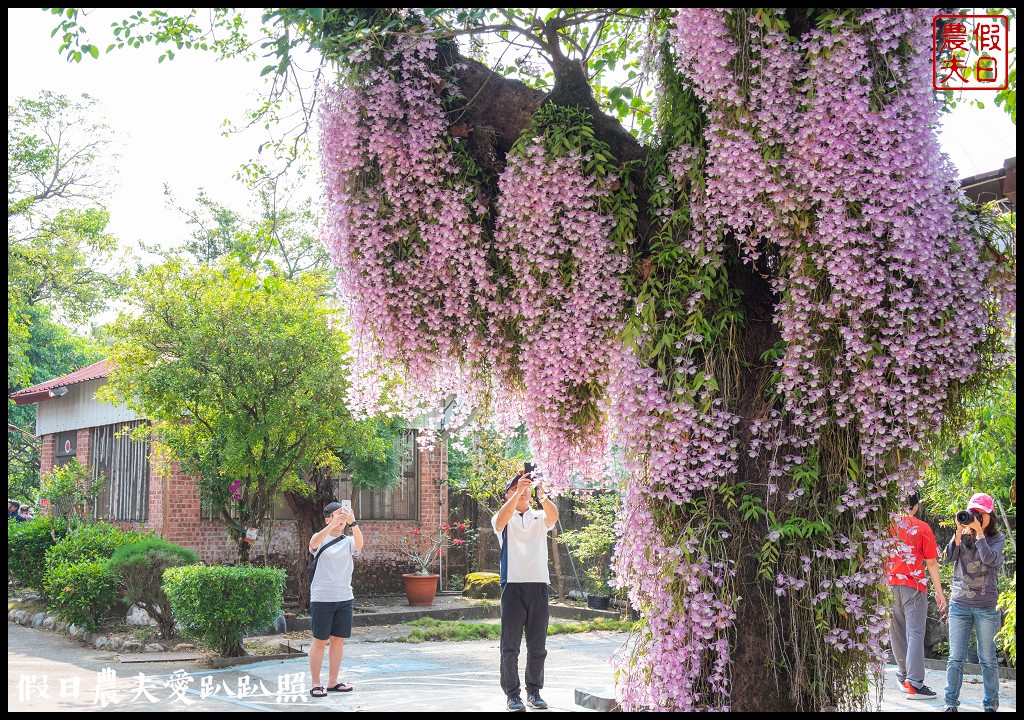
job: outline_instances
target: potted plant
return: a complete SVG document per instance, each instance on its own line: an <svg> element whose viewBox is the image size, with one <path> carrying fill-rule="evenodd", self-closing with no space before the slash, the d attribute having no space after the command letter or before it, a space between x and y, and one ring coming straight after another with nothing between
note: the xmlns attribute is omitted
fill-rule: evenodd
<svg viewBox="0 0 1024 720"><path fill-rule="evenodd" d="M583 518L589 521L585 527L563 533L557 539L567 547L572 557L588 566L585 574L588 580L588 607L607 610L610 602L610 563L616 540L615 523L618 495L614 492L593 492L580 497L577 510Z"/></svg>
<svg viewBox="0 0 1024 720"><path fill-rule="evenodd" d="M608 610L610 603L610 587L608 581L608 576L609 572L606 566L598 566L589 567L585 572L588 582L587 606L593 609Z"/></svg>
<svg viewBox="0 0 1024 720"><path fill-rule="evenodd" d="M415 563L417 568L414 573L406 573L402 575L404 588L410 606L431 606L437 591L439 575L431 571L447 548L464 544L464 539L458 535L467 529L465 523L454 521L433 528L416 527L410 535L404 536L399 543L391 543L392 547L403 554Z"/></svg>

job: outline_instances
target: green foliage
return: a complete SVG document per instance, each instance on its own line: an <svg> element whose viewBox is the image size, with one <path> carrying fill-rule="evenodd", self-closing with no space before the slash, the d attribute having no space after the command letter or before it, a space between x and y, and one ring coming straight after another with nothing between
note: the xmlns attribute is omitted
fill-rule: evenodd
<svg viewBox="0 0 1024 720"><path fill-rule="evenodd" d="M167 569L164 574L164 589L169 599L172 612L185 633L198 638L227 658L243 654L242 641L244 635L270 626L281 613L286 570L275 568L260 568L248 566L231 567L192 565Z"/></svg>
<svg viewBox="0 0 1024 720"><path fill-rule="evenodd" d="M116 526L104 523L78 526L45 552L45 565L47 575L60 566L77 564L83 562L106 562L120 547L154 537L153 533L144 531L124 530Z"/></svg>
<svg viewBox="0 0 1024 720"><path fill-rule="evenodd" d="M347 340L324 296L323 281L310 275L291 280L275 276L263 277L227 258L213 267L193 267L174 260L141 273L131 288L135 311L122 314L112 328L117 368L102 391L109 400L126 403L153 423L156 434L187 473L198 477L204 502L218 513L233 539L240 542L249 527L265 529L278 493L285 491L305 496L311 489L300 477L300 471L335 461L334 450L347 448L358 454L367 433L345 410ZM238 542L243 561L248 555L248 543Z"/></svg>
<svg viewBox="0 0 1024 720"><path fill-rule="evenodd" d="M118 596L116 578L106 570L105 562L98 560L61 563L48 568L44 582L44 590L49 606L61 620L78 625L88 630L94 630L114 605Z"/></svg>
<svg viewBox="0 0 1024 720"><path fill-rule="evenodd" d="M139 604L156 623L163 638L170 638L173 633L174 620L168 599L162 587L164 570L171 567L200 564L202 559L194 551L158 538L153 538L120 547L107 562L107 569L117 580L125 601L130 605Z"/></svg>
<svg viewBox="0 0 1024 720"><path fill-rule="evenodd" d="M76 334L54 321L52 310L45 304L9 306L9 385L10 389L27 387L64 375L101 360L105 353L94 341ZM18 405L8 399L8 422L21 430L8 433L8 497L34 498L40 482L40 442L32 433L36 419L36 403Z"/></svg>
<svg viewBox="0 0 1024 720"><path fill-rule="evenodd" d="M400 642L415 643L431 641L441 641L456 642L481 639L492 640L499 639L501 634L501 625L496 623L480 623L461 621L449 621L432 618L423 618L405 623L414 628L409 634L395 640Z"/></svg>
<svg viewBox="0 0 1024 720"><path fill-rule="evenodd" d="M27 522L8 521L8 564L9 574L20 585L42 591L45 572L45 564L46 552L68 533L63 521L53 519L49 517L37 517Z"/></svg>
<svg viewBox="0 0 1024 720"><path fill-rule="evenodd" d="M323 244L316 235L315 222L311 197L298 202L290 193L289 183L300 181L305 173L293 170L288 174L288 184L283 177L255 188L255 198L248 212L242 213L221 203L200 189L190 207L178 205L165 187L166 202L181 215L190 229L191 235L181 246L171 249L143 246L149 252L169 258L185 253L201 265L212 265L224 258L232 258L257 274L273 273L292 280L307 272L324 273L332 286L335 269Z"/></svg>
<svg viewBox="0 0 1024 720"><path fill-rule="evenodd" d="M407 636L395 638L395 642L416 643L431 641L455 642L484 639L491 640L499 640L501 633L500 623L493 623L462 621L449 621L432 618L423 618L405 623L414 628ZM573 622L554 622L548 624L547 635L552 635L598 631L624 632L630 630L634 624L630 621L624 621L607 618L596 619Z"/></svg>
<svg viewBox="0 0 1024 720"><path fill-rule="evenodd" d="M381 489L393 487L401 482L402 476L401 466L404 450L403 435L406 430L405 422L396 418L375 418L361 424L355 431L361 435L361 441L351 443L346 447L339 449L339 455L346 468L350 470L353 486L357 488L377 488Z"/></svg>
<svg viewBox="0 0 1024 720"><path fill-rule="evenodd" d="M8 383L10 392L78 369L101 358L94 344L62 326L61 322L83 322L103 310L120 289L121 269L125 265L123 257L114 262L118 242L106 229L110 215L99 203L105 194L113 157L112 134L98 114L95 101L86 94L74 99L44 90L37 99L19 98L8 106ZM9 423L27 432L8 433L9 495L30 495L39 484L39 447L29 436L35 420L35 405L19 406L8 400Z"/></svg>
<svg viewBox="0 0 1024 720"><path fill-rule="evenodd" d="M83 527L91 519L94 505L97 497L102 488L102 481L91 481L88 469L81 465L75 458L69 462L55 467L42 479L39 495L40 499L48 501L50 514L73 529Z"/></svg>
<svg viewBox="0 0 1024 720"><path fill-rule="evenodd" d="M963 411L963 431L946 435L946 444L940 444L939 456L927 469L925 494L932 513L951 515L961 508L968 497L977 492L984 492L999 500L1006 511L1013 512L1012 490L1016 475L1016 380L1014 364L992 382L981 387L965 399ZM1001 512L997 504L996 513Z"/></svg>
<svg viewBox="0 0 1024 720"><path fill-rule="evenodd" d="M588 522L583 528L564 532L558 536L558 541L565 545L576 559L588 566L585 573L589 581L589 588L592 594L601 595L609 595L610 560L617 539L615 529L616 514L619 502L618 494L613 492L596 492L579 496L578 512Z"/></svg>
<svg viewBox="0 0 1024 720"><path fill-rule="evenodd" d="M448 438L448 470L449 486L457 491L465 493L479 503L485 515L492 515L505 501L504 487L507 480L522 471L524 463L532 459L524 426L520 426L511 438L503 438L491 429L482 429L465 439Z"/></svg>
<svg viewBox="0 0 1024 720"><path fill-rule="evenodd" d="M9 107L8 152L8 241L9 315L13 307L20 316L31 306L43 302L71 321L84 321L106 307L107 302L119 292L122 273L108 268L124 268L123 257L113 262L118 251L116 239L105 230L110 218L107 210L97 204L107 192L108 164L113 158L111 130L98 118L93 99L85 94L78 101L45 90L37 100L21 98Z"/></svg>
<svg viewBox="0 0 1024 720"><path fill-rule="evenodd" d="M1011 666L1015 667L1016 661L1016 573L1014 573L1013 578L1010 584L1012 589L1008 589L1000 593L997 604L1003 615L1002 626L996 637L997 642L1007 655Z"/></svg>

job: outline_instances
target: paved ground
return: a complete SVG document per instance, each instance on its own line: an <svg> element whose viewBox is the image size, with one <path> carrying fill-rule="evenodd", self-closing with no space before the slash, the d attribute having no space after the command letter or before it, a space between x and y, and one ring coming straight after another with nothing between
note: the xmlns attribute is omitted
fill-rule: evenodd
<svg viewBox="0 0 1024 720"><path fill-rule="evenodd" d="M346 644L342 678L356 689L351 693L331 693L326 699L309 697L308 658L268 661L216 670L191 662L128 664L118 662L116 653L97 650L64 635L8 623L8 711L90 712L95 711L197 712L275 711L372 711L395 712L420 711L469 712L505 710L497 679L498 641L406 644L379 642L382 638L402 632L395 625L368 625L370 615L362 615L366 621ZM623 650L626 634L604 632L550 636L544 695L555 712L592 712L575 703L576 689L601 690L612 686L611 656ZM887 667L881 711L941 711L945 672L928 669L926 682L941 695L934 701L908 701L896 688L895 667ZM967 675L961 697L964 711L981 710L981 677ZM1014 712L1016 699L1015 681L1001 682L1001 711ZM465 603L438 598L439 609L457 609ZM400 607L377 603L380 615Z"/></svg>

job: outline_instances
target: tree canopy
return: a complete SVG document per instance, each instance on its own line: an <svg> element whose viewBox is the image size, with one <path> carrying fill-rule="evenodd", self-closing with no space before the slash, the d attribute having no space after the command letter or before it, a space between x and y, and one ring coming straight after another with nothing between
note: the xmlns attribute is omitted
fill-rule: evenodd
<svg viewBox="0 0 1024 720"><path fill-rule="evenodd" d="M282 491L307 496L312 490L303 474L312 467L338 467L337 448L370 449L366 436L373 436L376 429L359 427L346 409L346 338L322 295L321 280L309 276L290 280L273 276L261 277L229 258L210 266L187 266L176 260L144 271L133 281L128 295L133 309L120 315L113 328L115 370L104 390L110 398L125 403L150 420L156 441L168 447L187 473L197 476L204 503L224 524L246 558L248 547L243 540L249 528L258 528L265 538L274 505Z"/></svg>
<svg viewBox="0 0 1024 720"><path fill-rule="evenodd" d="M57 377L99 360L103 355L96 342L68 327L89 320L119 293L123 267L113 267L119 243L107 230L109 215L103 204L112 175L111 164L115 156L114 135L101 117L101 110L89 95L73 98L45 91L37 98L20 98L8 107L8 393ZM9 431L9 495L29 498L39 483L39 446L29 438L34 429L35 405L19 406L8 400Z"/></svg>
<svg viewBox="0 0 1024 720"><path fill-rule="evenodd" d="M115 45L149 43L263 57L272 95L257 116L269 120L312 49L315 72L334 71L318 91L319 153L325 189L324 236L336 264L353 340L353 388L371 408L380 395L379 378L401 374L397 397L411 414L453 395L462 426L527 427L533 456L556 489L603 476L609 457L621 450L629 480L618 523L616 578L645 617L630 656L621 662L617 694L627 710L808 710L868 708L866 676L882 667L886 627L884 579L891 515L917 483L944 424L964 414L964 400L1008 361L1006 324L1013 309L1015 254L986 234L935 139L941 101L931 91L931 16L916 9L693 8L437 9L266 8L255 39L247 38L234 10L215 10L204 27L193 13L133 15L118 26ZM62 51L94 55L77 10L67 9L60 20Z"/></svg>

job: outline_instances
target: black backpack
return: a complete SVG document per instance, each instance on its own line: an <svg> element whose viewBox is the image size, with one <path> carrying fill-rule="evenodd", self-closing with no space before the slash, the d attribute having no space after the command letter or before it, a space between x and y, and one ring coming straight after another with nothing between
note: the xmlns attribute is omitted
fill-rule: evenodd
<svg viewBox="0 0 1024 720"><path fill-rule="evenodd" d="M320 546L307 572L308 581L311 585L314 577L320 555L330 546L342 540L347 536L341 535Z"/></svg>

